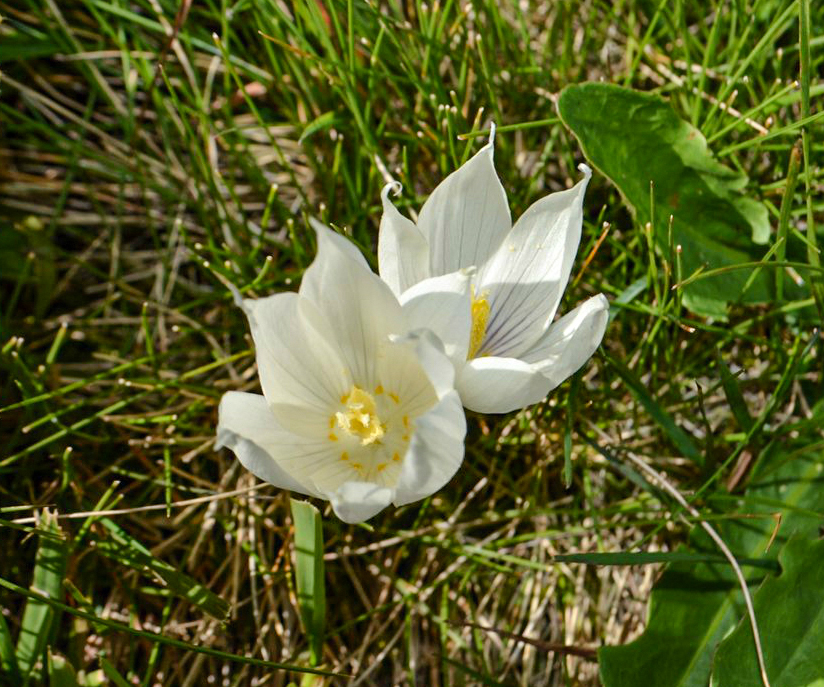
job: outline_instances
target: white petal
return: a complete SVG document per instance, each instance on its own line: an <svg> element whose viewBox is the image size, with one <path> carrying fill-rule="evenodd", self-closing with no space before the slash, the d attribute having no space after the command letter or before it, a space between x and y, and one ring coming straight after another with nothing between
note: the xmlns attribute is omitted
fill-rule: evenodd
<svg viewBox="0 0 824 687"><path fill-rule="evenodd" d="M583 165L586 177L571 189L551 194L535 203L521 216L488 263L479 269L479 293L486 293L490 308L487 331L481 351L490 355L516 358L533 343L552 321L567 283L572 265L581 238L583 197L591 172Z"/></svg>
<svg viewBox="0 0 824 687"><path fill-rule="evenodd" d="M393 490L386 487L381 487L373 483L351 481L343 484L334 493L328 493L324 496L329 499L336 515L344 522L353 524L362 522L372 517L392 502Z"/></svg>
<svg viewBox="0 0 824 687"><path fill-rule="evenodd" d="M397 392L408 414L416 416L428 411L436 401L455 388L455 366L446 353L442 343L430 330L420 329L401 337L392 337L393 349L387 349L387 354L382 358L380 367L382 378L399 389L407 389L407 393Z"/></svg>
<svg viewBox="0 0 824 687"><path fill-rule="evenodd" d="M609 304L603 293L589 299L565 315L549 327L545 335L520 357L525 361L532 363L551 381L554 388L579 369L592 355L601 343L609 317Z"/></svg>
<svg viewBox="0 0 824 687"><path fill-rule="evenodd" d="M471 295L469 270L462 270L446 275L426 279L404 292L400 299L409 330L422 329L429 329L443 342L446 353L457 364L466 360L469 345L471 328Z"/></svg>
<svg viewBox="0 0 824 687"><path fill-rule="evenodd" d="M389 191L393 188L393 184L386 184L381 194L383 209L379 232L378 247L378 259L380 276L390 287L394 293L398 296L410 287L429 276L429 247L426 239L414 223L399 213L388 197Z"/></svg>
<svg viewBox="0 0 824 687"><path fill-rule="evenodd" d="M444 486L457 471L463 460L466 429L465 417L459 395L453 389L441 399L433 409L415 420L415 432L404 460L393 501L398 506L422 499L432 494Z"/></svg>
<svg viewBox="0 0 824 687"><path fill-rule="evenodd" d="M471 359L458 373L456 383L463 404L467 409L481 413L504 413L523 408L542 400L551 389L551 382L534 366L514 358L488 357Z"/></svg>
<svg viewBox="0 0 824 687"><path fill-rule="evenodd" d="M430 274L436 276L451 273L465 267L482 264L493 254L511 227L511 219L506 194L494 169L493 147L491 141L460 168L451 174L438 185L422 207L418 221L418 227L429 242Z"/></svg>
<svg viewBox="0 0 824 687"><path fill-rule="evenodd" d="M298 404L316 412L327 413L329 409L352 384L342 358L329 332L322 334L323 324L311 303L306 303L297 293L283 293L261 299L244 301L243 306L249 320L256 350L256 358L263 392L270 404Z"/></svg>
<svg viewBox="0 0 824 687"><path fill-rule="evenodd" d="M366 387L374 387L375 377L374 363L377 357L378 347L391 334L404 334L403 317L400 304L387 285L369 269L356 247L344 238L319 223L313 222L319 244L317 257L304 274L299 294L314 303L328 323L343 357L356 383Z"/></svg>
<svg viewBox="0 0 824 687"><path fill-rule="evenodd" d="M318 493L298 480L283 467L281 459L291 460L313 455L326 449L328 442L318 442L310 441L286 431L279 426L269 409L265 398L260 395L241 392L228 392L222 397L219 407L216 448L226 447L233 451L243 466L261 479L278 487L304 494L317 496Z"/></svg>

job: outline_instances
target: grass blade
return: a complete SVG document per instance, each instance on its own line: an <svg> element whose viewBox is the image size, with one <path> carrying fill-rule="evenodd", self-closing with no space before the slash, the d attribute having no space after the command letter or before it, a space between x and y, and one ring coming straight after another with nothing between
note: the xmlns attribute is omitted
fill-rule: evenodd
<svg viewBox="0 0 824 687"><path fill-rule="evenodd" d="M704 457L685 431L677 425L672 417L655 399L631 370L611 357L604 355L609 363L622 379L638 402L642 404L649 414L667 435L675 446L683 455L699 465L703 465Z"/></svg>
<svg viewBox="0 0 824 687"><path fill-rule="evenodd" d="M326 609L324 575L322 522L320 512L310 503L292 499L290 503L295 530L295 579L301 616L310 642L310 653L312 665L316 665L321 662Z"/></svg>
<svg viewBox="0 0 824 687"><path fill-rule="evenodd" d="M39 544L36 556L31 589L48 598L58 600L63 596L62 583L66 566L67 548L56 517L45 510L39 528ZM30 598L25 607L16 652L18 667L26 685L37 661L45 650L53 625L56 614L54 608L41 600Z"/></svg>

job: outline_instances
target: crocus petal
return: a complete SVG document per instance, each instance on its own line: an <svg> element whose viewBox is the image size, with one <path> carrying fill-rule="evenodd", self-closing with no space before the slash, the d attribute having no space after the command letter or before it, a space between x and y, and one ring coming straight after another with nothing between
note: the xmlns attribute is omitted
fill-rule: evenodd
<svg viewBox="0 0 824 687"><path fill-rule="evenodd" d="M551 194L535 203L521 216L488 263L480 269L478 292L488 299L490 310L489 321L481 352L491 355L516 358L533 343L552 321L567 283L572 265L581 238L583 196L591 174L589 168L582 164L585 178L571 189Z"/></svg>
<svg viewBox="0 0 824 687"><path fill-rule="evenodd" d="M378 247L378 259L380 276L390 287L398 297L410 287L429 276L429 247L425 237L413 222L400 214L388 197L389 191L400 184L387 184L381 194L383 209L379 232Z"/></svg>
<svg viewBox="0 0 824 687"><path fill-rule="evenodd" d="M243 307L249 320L256 351L256 358L263 392L270 404L298 404L314 412L327 413L331 403L336 403L342 394L351 387L351 381L339 352L330 335L322 336L317 331L325 326L311 303L305 303L298 294L284 293L260 299L243 301Z"/></svg>
<svg viewBox="0 0 824 687"><path fill-rule="evenodd" d="M216 448L226 447L233 451L243 466L259 478L277 487L317 497L317 492L299 481L285 470L281 461L299 459L327 450L328 442L310 441L294 435L280 427L270 411L263 395L232 391L226 393L220 401Z"/></svg>
<svg viewBox="0 0 824 687"><path fill-rule="evenodd" d="M415 420L415 432L404 460L393 501L398 506L422 499L434 493L447 483L457 471L461 464L464 454L464 441L466 430L465 416L459 395L452 389L429 411Z"/></svg>
<svg viewBox="0 0 824 687"><path fill-rule="evenodd" d="M404 331L401 306L387 285L370 270L352 243L317 222L313 222L318 241L318 254L311 266L305 272L299 293L315 305L328 323L343 357L356 383L372 386L375 380L374 367L379 345L391 334ZM357 254L359 259L354 259L353 254Z"/></svg>
<svg viewBox="0 0 824 687"><path fill-rule="evenodd" d="M494 169L492 141L465 164L442 181L435 189L422 207L417 224L429 243L430 275L437 276L450 273L466 267L482 264L493 254L511 227L511 219L506 194Z"/></svg>
<svg viewBox="0 0 824 687"><path fill-rule="evenodd" d="M400 300L409 330L429 329L442 341L447 355L457 364L466 361L472 323L471 318L470 270L462 270L446 275L430 278L420 282L403 293Z"/></svg>
<svg viewBox="0 0 824 687"><path fill-rule="evenodd" d="M372 517L392 502L393 490L386 487L382 487L370 482L349 481L340 486L334 493L328 493L324 495L330 501L334 511L338 518L347 523L354 524L362 522Z"/></svg>
<svg viewBox="0 0 824 687"><path fill-rule="evenodd" d="M520 357L525 361L532 363L551 381L554 388L579 369L592 355L600 344L608 322L609 312L609 303L602 293L589 299L565 315L549 327L545 335Z"/></svg>
<svg viewBox="0 0 824 687"><path fill-rule="evenodd" d="M542 400L551 389L551 382L532 365L517 359L496 357L483 357L470 360L458 371L456 385L464 405L467 409L481 413L504 413L523 408Z"/></svg>

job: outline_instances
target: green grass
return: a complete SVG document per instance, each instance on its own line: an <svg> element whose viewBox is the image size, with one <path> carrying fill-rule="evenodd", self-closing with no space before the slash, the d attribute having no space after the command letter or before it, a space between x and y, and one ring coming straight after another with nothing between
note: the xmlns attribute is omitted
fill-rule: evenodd
<svg viewBox="0 0 824 687"><path fill-rule="evenodd" d="M438 182L477 149L491 119L497 123L496 164L516 217L541 195L570 186L584 158L554 109L558 92L567 84L600 79L660 93L709 140L712 153L751 178L746 193L768 205L773 230L796 241L793 259L818 266L824 213L821 191L824 127L815 103L822 95L824 4L775 0L716 2L533 3L455 2L331 2L116 0L0 2L0 435L0 548L0 578L19 589L31 585L38 544L30 518L47 506L62 515L114 509L115 514L60 519L59 532L67 540L62 602L78 613L56 607L38 640L88 674L103 671L139 685L284 685L302 679L266 663L310 667L310 640L303 631L293 578L294 535L288 494L256 483L228 451L213 451L217 403L227 390L258 390L250 335L223 282L228 280L253 297L296 288L315 251L307 216L318 217L351 236L374 264L381 190L387 173L403 183L402 210L414 212ZM747 470L768 446L822 446L822 350L809 317L822 282L796 300L732 308L728 322L710 321L686 311L670 285L679 268L649 242L612 185L596 174L586 195L584 236L574 275L609 222L611 229L579 281L567 291L563 310L600 291L617 304L601 353L543 403L506 418L470 416L466 461L449 486L423 503L386 511L362 527L345 526L323 510L327 612L321 669L353 675L364 685L598 685L593 657L548 652L517 637L586 649L629 641L643 629L647 599L663 558L603 558L603 554L674 550L688 538L675 506L619 460L625 450L642 456L688 495L708 521L730 517L720 497L747 486ZM0 642L21 632L27 596L5 584ZM43 662L29 684L49 684ZM791 166L792 147L800 140L801 157Z"/></svg>

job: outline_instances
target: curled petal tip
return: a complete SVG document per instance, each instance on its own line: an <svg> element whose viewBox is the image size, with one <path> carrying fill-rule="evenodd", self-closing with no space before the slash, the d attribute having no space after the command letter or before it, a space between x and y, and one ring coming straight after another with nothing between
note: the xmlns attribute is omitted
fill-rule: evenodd
<svg viewBox="0 0 824 687"><path fill-rule="evenodd" d="M490 123L490 132L488 144L491 146L495 145L494 144L496 129L497 128L495 123L494 121Z"/></svg>
<svg viewBox="0 0 824 687"><path fill-rule="evenodd" d="M592 175L592 171L590 167L584 163L578 164L578 170L584 174L587 181Z"/></svg>
<svg viewBox="0 0 824 687"><path fill-rule="evenodd" d="M399 195L402 191L402 184L396 180L392 180L383 186L381 193L382 200L386 200L391 191L394 195Z"/></svg>

